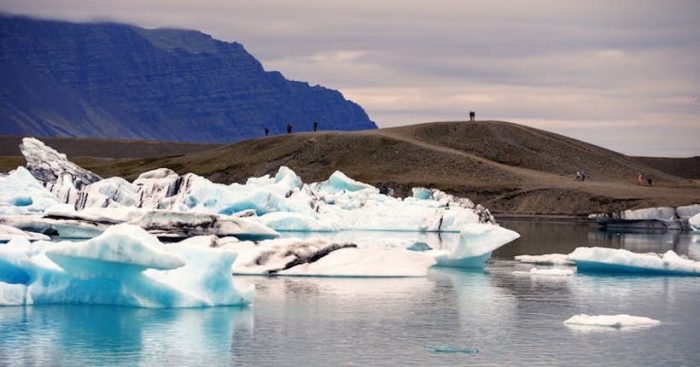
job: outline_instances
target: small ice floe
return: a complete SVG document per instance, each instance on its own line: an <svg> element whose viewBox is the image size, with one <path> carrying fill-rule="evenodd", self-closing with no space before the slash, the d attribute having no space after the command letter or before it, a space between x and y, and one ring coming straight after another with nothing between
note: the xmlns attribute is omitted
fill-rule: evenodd
<svg viewBox="0 0 700 367"><path fill-rule="evenodd" d="M568 259L568 255L564 254L552 253L554 254L534 255L521 255L515 256L515 260L524 263L528 263L540 265L574 265L574 262Z"/></svg>
<svg viewBox="0 0 700 367"><path fill-rule="evenodd" d="M458 346L444 345L433 345L431 346L426 346L426 350L436 353L461 354L475 354L480 351L476 348L462 347Z"/></svg>
<svg viewBox="0 0 700 367"><path fill-rule="evenodd" d="M571 269L559 268L550 268L546 269L540 268L532 268L529 272L521 271L515 271L511 274L516 275L523 275L546 276L571 276L576 273Z"/></svg>
<svg viewBox="0 0 700 367"><path fill-rule="evenodd" d="M668 251L661 256L653 253L634 253L627 250L595 247L590 248L586 247L579 247L569 255L569 259L575 261L578 272L619 273L633 273L653 275L683 275L700 276L700 262L682 258L672 251Z"/></svg>
<svg viewBox="0 0 700 367"><path fill-rule="evenodd" d="M565 325L586 331L587 330L593 330L597 328L607 329L612 328L616 329L627 328L639 328L655 326L660 324L660 321L646 317L638 316L633 316L625 314L611 315L595 315L579 314L572 317L563 322Z"/></svg>

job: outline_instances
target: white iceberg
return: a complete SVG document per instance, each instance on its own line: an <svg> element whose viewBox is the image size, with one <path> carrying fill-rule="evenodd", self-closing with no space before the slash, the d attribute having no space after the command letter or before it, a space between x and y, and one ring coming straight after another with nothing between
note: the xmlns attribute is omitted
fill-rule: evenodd
<svg viewBox="0 0 700 367"><path fill-rule="evenodd" d="M20 149L27 162L26 166L33 176L45 185L49 191L56 195L61 202L71 204L78 200L79 190L88 185L94 182L100 181L101 177L69 161L66 156L47 146L42 142L34 138L24 138L20 145Z"/></svg>
<svg viewBox="0 0 700 367"><path fill-rule="evenodd" d="M520 255L513 257L518 261L524 263L529 263L539 265L574 265L574 262L568 259L568 254L561 254L553 253L555 254L533 255Z"/></svg>
<svg viewBox="0 0 700 367"><path fill-rule="evenodd" d="M571 276L576 273L571 269L557 268L549 268L545 269L541 268L536 268L536 267L531 269L531 270L527 272L523 271L514 271L513 274L516 275L526 275L547 276Z"/></svg>
<svg viewBox="0 0 700 367"><path fill-rule="evenodd" d="M693 230L699 232L700 232L700 214L697 214L695 215L689 219L689 223Z"/></svg>
<svg viewBox="0 0 700 367"><path fill-rule="evenodd" d="M682 258L672 251L668 251L661 256L652 253L643 254L631 252L627 250L596 247L579 247L570 254L568 258L576 263L578 272L619 273L629 273L669 275L685 275L700 276L700 262Z"/></svg>
<svg viewBox="0 0 700 367"><path fill-rule="evenodd" d="M417 277L426 276L429 268L435 264L435 260L430 256L418 252L396 249L379 249L357 248L356 244L346 243L334 243L324 239L301 240L292 238L286 239L264 241L256 246L245 246L240 251L233 266L233 274L264 275L310 276L355 277ZM230 246L229 249L233 249L237 246Z"/></svg>
<svg viewBox="0 0 700 367"><path fill-rule="evenodd" d="M50 192L24 167L19 167L6 175L0 174L0 215L18 215L40 213L49 208L58 204L56 197Z"/></svg>
<svg viewBox="0 0 700 367"><path fill-rule="evenodd" d="M518 233L514 231L506 229L496 225L489 225L477 223L463 225L460 233L459 242L454 248L446 250L433 252L439 265L443 266L467 268L480 268L491 255L492 251L520 237Z"/></svg>
<svg viewBox="0 0 700 367"><path fill-rule="evenodd" d="M21 184L0 182L0 193L4 192L4 184L15 188L4 210L0 208L0 214L20 214L24 217L1 217L0 222L24 230L63 237L91 238L105 231L108 227L120 223L135 224L162 238L178 239L201 235L234 236L241 240L258 240L277 237L277 231L315 232L384 231L422 233L451 233L459 235L459 242L428 252L440 266L481 267L493 250L517 238L519 234L498 226L487 209L464 198L459 198L436 189L416 188L412 197L398 198L382 194L378 188L355 180L336 170L326 181L306 184L289 168L281 166L275 175L249 178L245 184L223 185L190 173L181 176L171 170L163 168L143 173L132 184L119 177L102 179L70 162L66 157L35 139L25 139L21 148L28 161L29 172L17 170L23 181L30 173L39 179L25 190ZM51 197L51 193L59 197L32 209L17 209L29 202L39 202L42 195ZM56 207L57 203L66 203L67 207ZM44 183L49 192L38 181Z"/></svg>
<svg viewBox="0 0 700 367"><path fill-rule="evenodd" d="M163 238L176 239L202 235L233 236L243 240L257 240L274 238L278 237L278 233L257 221L251 219L194 212L180 212L161 210L151 210L135 208L90 208L79 211L67 210L59 210L48 209L44 216L6 216L0 218L0 223L20 229L59 236L63 238L83 239L95 237L114 224L127 223L139 226L151 233Z"/></svg>
<svg viewBox="0 0 700 367"><path fill-rule="evenodd" d="M57 244L41 241L33 243L15 239L0 247L0 304L12 305L71 303L121 305L144 307L200 307L226 305L245 305L251 303L252 291L239 291L234 285L230 270L235 258L235 253L188 246L167 246L162 244L152 235L137 226L122 224L113 226L99 236L88 241L78 243L62 242Z"/></svg>
<svg viewBox="0 0 700 367"><path fill-rule="evenodd" d="M564 325L575 325L595 327L608 327L617 328L630 327L634 328L660 325L660 321L646 317L636 316L631 316L626 314L610 315L596 315L578 314L564 321Z"/></svg>

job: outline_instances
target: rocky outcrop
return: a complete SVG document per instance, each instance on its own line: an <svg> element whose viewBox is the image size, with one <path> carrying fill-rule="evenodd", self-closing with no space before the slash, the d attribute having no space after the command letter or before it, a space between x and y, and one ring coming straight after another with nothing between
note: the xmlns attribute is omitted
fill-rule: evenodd
<svg viewBox="0 0 700 367"><path fill-rule="evenodd" d="M227 143L263 135L263 129L268 128L272 134L285 133L287 123L293 124L294 132L311 130L315 121L322 130L352 130L377 128L360 106L346 99L338 91L286 79L278 72L269 72L238 43L220 41L198 31L167 29L149 30L127 25L108 23L73 23L39 20L13 16L0 16L0 134L52 136L71 136Z"/></svg>

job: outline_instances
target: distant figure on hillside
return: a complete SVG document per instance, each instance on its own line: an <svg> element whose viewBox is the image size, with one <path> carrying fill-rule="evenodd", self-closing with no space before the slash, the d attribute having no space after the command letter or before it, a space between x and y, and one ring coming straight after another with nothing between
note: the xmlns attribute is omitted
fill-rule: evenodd
<svg viewBox="0 0 700 367"><path fill-rule="evenodd" d="M648 176L647 178L647 182L649 186L652 186L653 181L651 177Z"/></svg>
<svg viewBox="0 0 700 367"><path fill-rule="evenodd" d="M586 178L586 175L584 171L581 171L581 182L584 182Z"/></svg>
<svg viewBox="0 0 700 367"><path fill-rule="evenodd" d="M287 134L291 134L292 132L293 127L292 124L287 124Z"/></svg>
<svg viewBox="0 0 700 367"><path fill-rule="evenodd" d="M638 184L639 185L643 185L644 183L644 176L640 173L638 173L638 178L637 176Z"/></svg>
<svg viewBox="0 0 700 367"><path fill-rule="evenodd" d="M575 181L580 181L581 179L581 173L580 171L576 171Z"/></svg>
<svg viewBox="0 0 700 367"><path fill-rule="evenodd" d="M264 131L266 138L269 134L269 130L268 128L264 128Z"/></svg>
<svg viewBox="0 0 700 367"><path fill-rule="evenodd" d="M317 132L318 127L318 123L316 122L314 122L313 125L313 131L316 132Z"/></svg>
<svg viewBox="0 0 700 367"><path fill-rule="evenodd" d="M470 121L475 121L475 113L474 111L470 111L469 114Z"/></svg>

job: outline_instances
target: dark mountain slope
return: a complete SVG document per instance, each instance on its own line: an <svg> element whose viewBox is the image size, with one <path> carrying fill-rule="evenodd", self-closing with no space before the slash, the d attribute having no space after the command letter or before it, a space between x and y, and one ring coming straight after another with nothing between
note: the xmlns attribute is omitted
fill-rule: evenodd
<svg viewBox="0 0 700 367"><path fill-rule="evenodd" d="M343 97L339 92L318 86L310 86L306 83L286 80L279 72L266 72L260 63L239 44L219 41L197 31L166 29L149 30L126 25L106 23L73 23L37 20L12 16L0 16L0 130L2 134L143 139L167 141L230 142L261 136L265 126L275 133L284 132L287 123L293 123L295 131L310 130L315 120L324 130L353 130L377 128L361 107Z"/></svg>

